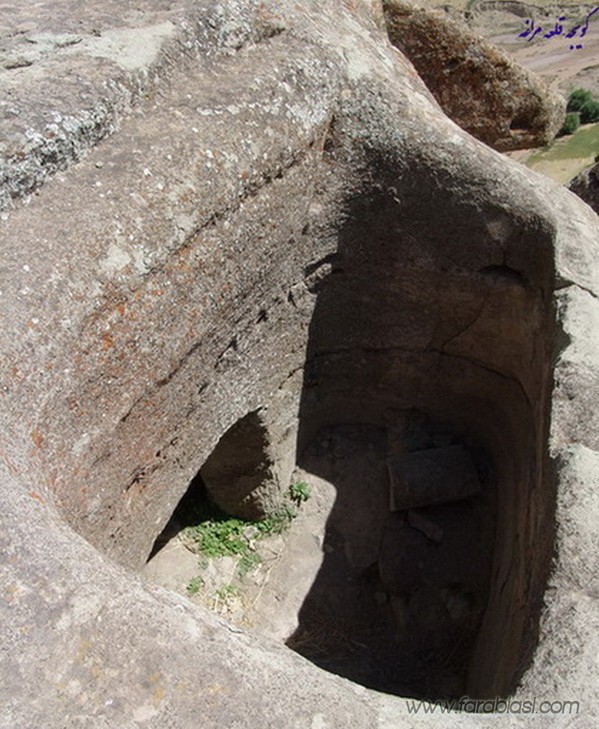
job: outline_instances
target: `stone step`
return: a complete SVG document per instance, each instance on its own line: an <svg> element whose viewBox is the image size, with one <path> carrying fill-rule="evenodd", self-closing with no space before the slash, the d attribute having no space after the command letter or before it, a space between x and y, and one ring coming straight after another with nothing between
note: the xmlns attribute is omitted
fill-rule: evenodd
<svg viewBox="0 0 599 729"><path fill-rule="evenodd" d="M475 467L467 450L461 444L439 448L435 448L397 455L390 456L387 460L390 482L390 511L398 511L460 500L474 495L480 491L480 485Z"/></svg>

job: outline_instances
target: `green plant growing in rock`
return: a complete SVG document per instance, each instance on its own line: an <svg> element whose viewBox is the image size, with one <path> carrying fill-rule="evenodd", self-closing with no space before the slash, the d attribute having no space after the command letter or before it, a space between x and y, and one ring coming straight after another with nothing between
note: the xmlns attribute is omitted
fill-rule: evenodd
<svg viewBox="0 0 599 729"><path fill-rule="evenodd" d="M309 485L305 482L298 482L290 485L289 490L290 497L292 501L298 505L306 501L310 498L311 493L311 489Z"/></svg>
<svg viewBox="0 0 599 729"><path fill-rule="evenodd" d="M186 527L184 534L194 545L197 552L204 557L213 558L243 554L248 548L248 541L243 535L248 523L240 519L228 517L222 518L217 516L203 521L196 525Z"/></svg>
<svg viewBox="0 0 599 729"><path fill-rule="evenodd" d="M263 536L270 536L276 534L281 534L287 530L291 522L297 515L296 509L288 503L283 503L279 510L272 515L261 521L254 524Z"/></svg>
<svg viewBox="0 0 599 729"><path fill-rule="evenodd" d="M286 498L278 511L259 521L251 521L229 516L208 500L193 506L193 513L188 517L191 522L182 532L183 540L191 550L198 554L199 568L206 568L210 559L226 557L238 557L237 574L240 580L258 568L262 560L255 547L255 542L267 537L284 533L298 513L293 503L299 505L310 497L310 488L305 482L291 485ZM202 578L198 576L190 581L187 587L187 593L191 596L197 594L203 585Z"/></svg>
<svg viewBox="0 0 599 729"><path fill-rule="evenodd" d="M580 123L585 124L594 123L599 121L599 102L590 91L579 88L571 92L568 98L566 119L562 128L559 134L567 134L572 133L577 129L576 121L572 114L578 112ZM572 131L563 131L567 127L573 127Z"/></svg>
<svg viewBox="0 0 599 729"><path fill-rule="evenodd" d="M247 551L241 556L237 567L239 578L242 579L255 570L262 563L262 559L258 553L250 551Z"/></svg>
<svg viewBox="0 0 599 729"><path fill-rule="evenodd" d="M231 598L235 597L238 593L237 588L232 584L228 584L217 590L216 595L217 600L224 602Z"/></svg>
<svg viewBox="0 0 599 729"><path fill-rule="evenodd" d="M204 584L203 580L200 576L196 576L190 580L186 588L186 591L189 596L193 596L199 593Z"/></svg>

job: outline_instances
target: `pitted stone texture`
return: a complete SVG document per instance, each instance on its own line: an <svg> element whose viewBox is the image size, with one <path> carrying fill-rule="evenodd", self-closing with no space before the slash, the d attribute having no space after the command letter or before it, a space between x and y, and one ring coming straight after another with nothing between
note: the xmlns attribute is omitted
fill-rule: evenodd
<svg viewBox="0 0 599 729"><path fill-rule="evenodd" d="M252 412L242 418L226 431L200 470L201 477L211 498L225 513L251 520L260 520L281 510L282 495L286 493L294 462L293 425L298 408L288 402L288 411L283 413L283 423L271 423L270 410L260 410Z"/></svg>
<svg viewBox="0 0 599 729"><path fill-rule="evenodd" d="M594 364L599 358L599 338L593 334L599 330L599 303L596 297L576 286L570 286L559 291L556 295L557 316L560 327L559 335L564 345L556 362L554 381L553 414L554 428L554 445L561 446L573 441L591 449L599 450L599 413L594 404L599 397L599 377ZM580 336L584 331L588 335Z"/></svg>
<svg viewBox="0 0 599 729"><path fill-rule="evenodd" d="M2 681L0 689L0 726L4 729L46 727L128 727L167 727L177 729L265 726L303 729L312 725L313 717L321 717L316 726L344 729L350 725L372 728L377 722L377 700L370 706L366 691L316 669L281 645L266 644L195 606L182 597L152 585L144 586L137 576L118 568L57 520L47 503L35 492L28 493L2 470L0 495L2 519L0 542L4 558L0 567L3 594L0 603L2 626ZM306 692L313 695L306 703Z"/></svg>
<svg viewBox="0 0 599 729"><path fill-rule="evenodd" d="M599 518L599 501L597 497L597 480L599 476L599 453L577 443L575 437L566 447L557 440L552 451L557 492L557 545L555 563L545 596L545 607L541 621L539 641L531 666L523 678L521 688L523 695L534 685L537 701L579 702L578 712L571 708L564 712L568 725L582 729L599 721L599 713L595 699L580 699L578 687L584 685L590 676L597 677L599 648L599 608L597 576L599 570L596 525ZM574 378L572 389L573 401L584 402L584 389L577 386ZM581 328L578 336L586 336L581 333L589 330ZM567 641L574 641L568 650Z"/></svg>
<svg viewBox="0 0 599 729"><path fill-rule="evenodd" d="M213 57L232 55L245 45L252 45L282 32L284 28L278 13L256 8L257 3L224 3L205 1L200 6L191 0L159 1L144 0L132 5L110 0L88 2L84 12L74 14L71 3L53 0L6 14L6 22L0 29L0 82L4 92L0 104L3 133L0 142L0 210L9 206L14 199L33 192L51 176L84 157L96 144L119 128L124 117L140 102L168 88L173 70L185 60L209 73Z"/></svg>
<svg viewBox="0 0 599 729"><path fill-rule="evenodd" d="M442 12L416 6L402 0L385 0L384 6L390 40L414 63L416 69L447 115L473 136L500 151L523 149L548 144L560 129L565 115L565 100L535 76L518 65L506 54Z"/></svg>
<svg viewBox="0 0 599 729"><path fill-rule="evenodd" d="M2 643L0 699L0 728L5 729L115 729L195 729L199 724L207 729L264 727L268 729L348 729L394 729L405 726L417 729L497 729L497 716L444 713L441 721L420 709L415 717L404 700L371 691L317 669L281 645L250 635L172 592L148 584L106 559L66 526L31 484L20 483L0 464L0 547L5 558L0 562ZM518 729L531 725L525 717L515 715L510 725ZM543 719L543 726L564 726L552 716Z"/></svg>
<svg viewBox="0 0 599 729"><path fill-rule="evenodd" d="M409 715L405 702L365 691L321 673L298 658L253 640L163 592L145 588L109 558L139 568L190 482L228 428L249 412L269 406L283 433L298 424L284 420L302 398L300 411L375 419L384 407L415 408L417 398L478 430L501 469L499 525L490 602L473 669L478 689L503 690L532 655L531 627L540 608L555 537L566 564L593 543L579 510L559 509L554 523L554 491L568 495L580 480L556 468L554 484L546 475L548 411L567 397L567 423L561 426L556 408L549 435L561 450L575 444L584 428L571 425L595 405L586 394L597 373L596 356L579 350L599 291L597 215L574 196L475 141L443 115L409 63L387 44L365 3L279 0L268 5L242 0L226 4L228 49L213 53L219 42L171 17L178 31L190 32L210 67L174 52L169 84L122 115L120 129L64 173L50 177L26 205L14 205L1 220L1 413L3 594L1 718L5 727L219 726L384 727L438 725L436 717ZM563 696L580 698L588 725L597 719L596 594L577 595L563 571L555 571L535 660L515 696L529 699L557 683ZM557 369L558 401L550 403L553 345L581 376L561 385ZM554 344L554 285L588 292L560 310L561 335ZM495 727L497 719L443 714L443 727ZM262 27L268 16L286 30L258 40L248 29ZM513 727L530 726L533 719L513 716ZM545 725L561 726L563 717L543 717ZM196 3L200 17L214 6Z"/></svg>

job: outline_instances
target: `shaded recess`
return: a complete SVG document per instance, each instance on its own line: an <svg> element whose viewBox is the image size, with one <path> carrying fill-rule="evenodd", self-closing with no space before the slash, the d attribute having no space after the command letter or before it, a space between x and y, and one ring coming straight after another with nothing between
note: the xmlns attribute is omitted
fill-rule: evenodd
<svg viewBox="0 0 599 729"><path fill-rule="evenodd" d="M484 452L463 440L443 425L428 422L421 413L393 411L386 427L360 424L335 425L323 429L304 452L302 466L335 485L338 496L327 523L322 567L300 613L299 626L286 644L316 664L373 689L406 696L422 697L461 696L465 693L466 669L488 599L494 534L495 488L492 468ZM445 503L391 511L389 495L389 465L395 458L409 460L410 448L434 458L447 447L438 447L439 442L454 444L448 447L472 452L481 487L477 495L464 498L448 489Z"/></svg>
<svg viewBox="0 0 599 729"><path fill-rule="evenodd" d="M263 519L275 511L278 504L279 486L276 470L275 458L271 453L270 432L262 417L261 409L249 413L234 423L221 437L213 450L191 482L165 527L156 539L148 558L148 562L174 537L187 526L196 525L208 519L219 519L233 516L255 521Z"/></svg>
<svg viewBox="0 0 599 729"><path fill-rule="evenodd" d="M431 698L465 695L487 697L510 694L530 661L553 546L553 486L544 474L552 312L549 295L552 272L549 234L535 218L507 222L501 211L482 203L450 198L438 177L426 171L403 192L385 186L383 169L375 190L351 200L328 278L321 283L309 335L298 437L298 463L302 468L334 483L339 494L327 524L323 564L299 614L299 627L286 643L319 666L375 689L398 694ZM432 479L430 501L411 502L400 493L408 474L419 487ZM438 474L448 467L447 484ZM396 510L393 497L403 502Z"/></svg>
<svg viewBox="0 0 599 729"><path fill-rule="evenodd" d="M259 410L249 413L232 425L220 439L217 445L202 467L200 473L208 493L217 505L227 513L249 519L260 519L267 515L267 508L264 502L264 498L273 482L272 469L275 463L268 455L269 438L267 428L262 419Z"/></svg>
<svg viewBox="0 0 599 729"><path fill-rule="evenodd" d="M156 539L147 560L149 562L175 537L188 526L193 526L208 518L212 518L214 509L209 498L207 489L199 472L192 480L168 522Z"/></svg>

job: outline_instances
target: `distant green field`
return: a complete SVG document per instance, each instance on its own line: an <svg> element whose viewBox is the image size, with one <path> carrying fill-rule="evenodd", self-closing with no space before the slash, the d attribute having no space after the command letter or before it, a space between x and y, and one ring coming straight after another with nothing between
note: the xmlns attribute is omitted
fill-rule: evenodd
<svg viewBox="0 0 599 729"><path fill-rule="evenodd" d="M520 162L536 172L546 175L560 184L566 184L582 171L594 163L595 156L599 153L599 123L579 128L576 133L570 136L560 138L544 149L533 152L525 158L518 157Z"/></svg>
<svg viewBox="0 0 599 729"><path fill-rule="evenodd" d="M580 128L572 135L555 140L551 145L531 155L527 161L527 165L533 167L536 162L543 161L553 161L569 159L578 159L592 157L599 153L599 123L589 125Z"/></svg>

